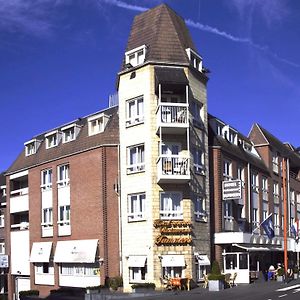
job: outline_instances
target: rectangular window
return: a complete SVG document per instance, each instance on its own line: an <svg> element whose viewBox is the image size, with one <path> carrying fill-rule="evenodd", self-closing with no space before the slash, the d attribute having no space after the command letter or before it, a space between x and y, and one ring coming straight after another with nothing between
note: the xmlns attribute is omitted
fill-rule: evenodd
<svg viewBox="0 0 300 300"><path fill-rule="evenodd" d="M230 201L224 201L224 217L225 221L232 221L233 219L233 215L232 202Z"/></svg>
<svg viewBox="0 0 300 300"><path fill-rule="evenodd" d="M144 266L146 267L131 267L129 268L130 276L130 281L131 283L138 282L142 282L146 280L147 269L147 265Z"/></svg>
<svg viewBox="0 0 300 300"><path fill-rule="evenodd" d="M160 218L163 219L182 219L183 217L182 202L182 194L179 192L161 192L160 195Z"/></svg>
<svg viewBox="0 0 300 300"><path fill-rule="evenodd" d="M74 263L75 264L68 263L64 263L60 265L60 273L61 275L78 276L98 276L99 278L99 263L82 263L78 264Z"/></svg>
<svg viewBox="0 0 300 300"><path fill-rule="evenodd" d="M207 221L207 217L206 206L205 199L203 197L197 196L195 202L195 210L194 212L196 221Z"/></svg>
<svg viewBox="0 0 300 300"><path fill-rule="evenodd" d="M192 103L192 109L193 121L196 121L196 123L200 123L202 124L201 114L201 110L203 106L202 103L194 101Z"/></svg>
<svg viewBox="0 0 300 300"><path fill-rule="evenodd" d="M130 126L144 122L144 105L143 96L137 98L129 100L126 103L126 126Z"/></svg>
<svg viewBox="0 0 300 300"><path fill-rule="evenodd" d="M41 143L42 142L36 139L34 139L29 141L25 143L24 142L25 148L25 156L29 156L35 154L37 151Z"/></svg>
<svg viewBox="0 0 300 300"><path fill-rule="evenodd" d="M4 213L2 210L0 213L0 228L3 228L5 225L5 218Z"/></svg>
<svg viewBox="0 0 300 300"><path fill-rule="evenodd" d="M69 225L70 223L70 205L62 205L64 206L59 206L59 217L58 215L59 221L57 222L61 225Z"/></svg>
<svg viewBox="0 0 300 300"><path fill-rule="evenodd" d="M128 174L137 172L144 171L145 170L144 151L144 145L137 145L139 146L128 147L127 149L128 155L127 172Z"/></svg>
<svg viewBox="0 0 300 300"><path fill-rule="evenodd" d="M52 188L52 169L49 169L41 171L41 190L43 191L48 190Z"/></svg>
<svg viewBox="0 0 300 300"><path fill-rule="evenodd" d="M277 153L275 152L273 152L272 155L272 160L273 172L278 174L279 170L279 158Z"/></svg>
<svg viewBox="0 0 300 300"><path fill-rule="evenodd" d="M268 181L267 177L263 176L262 179L262 195L263 201L268 201Z"/></svg>
<svg viewBox="0 0 300 300"><path fill-rule="evenodd" d="M259 181L258 174L256 173L252 173L251 176L251 184L252 192L257 193L259 193Z"/></svg>
<svg viewBox="0 0 300 300"><path fill-rule="evenodd" d="M131 65L127 67L134 67L144 63L145 59L146 51L146 45L141 45L143 46L138 47L126 52L125 55L125 61L126 65L129 64Z"/></svg>
<svg viewBox="0 0 300 300"><path fill-rule="evenodd" d="M52 208L43 208L42 213L42 225L45 226L53 225L53 212Z"/></svg>
<svg viewBox="0 0 300 300"><path fill-rule="evenodd" d="M43 262L45 263L35 263L35 273L38 274L54 274L54 270L53 263Z"/></svg>
<svg viewBox="0 0 300 300"><path fill-rule="evenodd" d="M196 148L196 146L193 150L194 165L194 169L195 173L199 174L203 174L204 172L204 155L203 151L199 148Z"/></svg>
<svg viewBox="0 0 300 300"><path fill-rule="evenodd" d="M52 148L57 146L59 142L61 135L58 131L54 131L56 132L52 132L45 135L46 139L46 149Z"/></svg>
<svg viewBox="0 0 300 300"><path fill-rule="evenodd" d="M5 244L6 243L2 242L0 244L0 255L6 254L5 253Z"/></svg>
<svg viewBox="0 0 300 300"><path fill-rule="evenodd" d="M61 187L69 185L69 165L68 164L64 165L58 166L58 175L57 173L58 178L57 183L59 187Z"/></svg>
<svg viewBox="0 0 300 300"><path fill-rule="evenodd" d="M223 174L224 180L231 180L233 178L232 175L232 162L228 160L224 159L223 162Z"/></svg>
<svg viewBox="0 0 300 300"><path fill-rule="evenodd" d="M257 227L259 224L259 217L258 210L257 208L253 208L252 211L252 219L253 229Z"/></svg>
<svg viewBox="0 0 300 300"><path fill-rule="evenodd" d="M139 194L134 194L128 195L128 220L129 222L136 221L145 220L146 216L145 211L146 211L145 207L146 197L145 193L141 193Z"/></svg>
<svg viewBox="0 0 300 300"><path fill-rule="evenodd" d="M295 192L292 188L290 191L290 199L291 205L295 205Z"/></svg>
<svg viewBox="0 0 300 300"><path fill-rule="evenodd" d="M66 126L62 128L61 127L62 135L62 142L65 143L70 142L76 139L77 136L79 132L80 128L81 127L75 124L71 124L71 125Z"/></svg>
<svg viewBox="0 0 300 300"><path fill-rule="evenodd" d="M278 182L274 182L273 185L273 193L274 203L279 203L279 186Z"/></svg>

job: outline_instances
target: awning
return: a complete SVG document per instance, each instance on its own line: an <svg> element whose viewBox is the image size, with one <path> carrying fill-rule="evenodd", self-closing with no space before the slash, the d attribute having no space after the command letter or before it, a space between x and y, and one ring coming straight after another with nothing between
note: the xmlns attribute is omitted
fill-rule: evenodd
<svg viewBox="0 0 300 300"><path fill-rule="evenodd" d="M30 262L38 263L41 262L49 262L50 258L51 250L52 246L52 242L34 242L32 246L30 257Z"/></svg>
<svg viewBox="0 0 300 300"><path fill-rule="evenodd" d="M162 255L162 267L184 267L185 265L184 255Z"/></svg>
<svg viewBox="0 0 300 300"><path fill-rule="evenodd" d="M233 244L231 245L239 248L250 252L257 251L283 251L283 248L278 245L259 244L242 244L244 245L237 244Z"/></svg>
<svg viewBox="0 0 300 300"><path fill-rule="evenodd" d="M159 67L155 67L155 77L157 81L157 83L166 84L179 84L188 85L188 80L183 69L181 68L160 67Z"/></svg>
<svg viewBox="0 0 300 300"><path fill-rule="evenodd" d="M210 261L207 255L197 255L196 257L199 265L203 266L207 266L210 265Z"/></svg>
<svg viewBox="0 0 300 300"><path fill-rule="evenodd" d="M129 256L128 261L128 267L144 267L146 262L147 256L139 255L140 256L136 255L138 256Z"/></svg>
<svg viewBox="0 0 300 300"><path fill-rule="evenodd" d="M54 262L59 263L91 263L95 262L95 258L97 249L98 241L97 239L93 239L89 240L81 240L59 241L57 242L55 254L54 258Z"/></svg>

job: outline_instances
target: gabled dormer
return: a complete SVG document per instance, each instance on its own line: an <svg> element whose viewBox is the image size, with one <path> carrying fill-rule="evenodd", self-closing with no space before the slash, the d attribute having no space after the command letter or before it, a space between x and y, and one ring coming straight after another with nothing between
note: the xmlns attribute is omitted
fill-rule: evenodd
<svg viewBox="0 0 300 300"><path fill-rule="evenodd" d="M134 67L142 64L145 62L146 50L146 45L143 45L126 52L125 53L125 66L130 67Z"/></svg>
<svg viewBox="0 0 300 300"><path fill-rule="evenodd" d="M25 156L29 156L35 154L37 151L41 143L41 141L37 139L33 139L29 141L24 143L25 149Z"/></svg>
<svg viewBox="0 0 300 300"><path fill-rule="evenodd" d="M62 136L62 143L65 143L70 142L76 139L80 131L80 129L81 127L75 123L68 125L61 128Z"/></svg>
<svg viewBox="0 0 300 300"><path fill-rule="evenodd" d="M186 52L190 61L190 64L197 70L201 72L202 72L203 67L202 62L202 57L198 54L192 49L187 47Z"/></svg>

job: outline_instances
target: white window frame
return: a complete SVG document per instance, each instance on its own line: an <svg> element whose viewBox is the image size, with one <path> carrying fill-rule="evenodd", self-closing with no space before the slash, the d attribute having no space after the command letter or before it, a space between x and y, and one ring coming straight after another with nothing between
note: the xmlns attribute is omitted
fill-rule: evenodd
<svg viewBox="0 0 300 300"><path fill-rule="evenodd" d="M108 116L103 113L89 117L88 120L88 128L89 136L95 135L100 133L104 132L106 125L109 119L109 116Z"/></svg>
<svg viewBox="0 0 300 300"><path fill-rule="evenodd" d="M0 228L4 228L5 226L5 216L3 211L0 211Z"/></svg>
<svg viewBox="0 0 300 300"><path fill-rule="evenodd" d="M251 172L251 188L252 192L257 193L259 193L259 178L258 173L254 172Z"/></svg>
<svg viewBox="0 0 300 300"><path fill-rule="evenodd" d="M128 147L127 148L127 174L130 174L140 172L144 172L145 170L145 148L144 144L138 144L140 145L136 145ZM134 156L136 156L135 160L137 161L133 162L134 158Z"/></svg>
<svg viewBox="0 0 300 300"><path fill-rule="evenodd" d="M272 154L272 168L274 173L278 174L279 172L279 157L277 152L273 151Z"/></svg>
<svg viewBox="0 0 300 300"><path fill-rule="evenodd" d="M233 208L232 201L224 201L224 219L225 221L232 222L234 218L233 215Z"/></svg>
<svg viewBox="0 0 300 300"><path fill-rule="evenodd" d="M44 191L52 189L52 169L50 168L51 169L42 170L41 173L41 186L40 186L42 191Z"/></svg>
<svg viewBox="0 0 300 300"><path fill-rule="evenodd" d="M5 253L5 242L1 242L0 245L0 255L4 255Z"/></svg>
<svg viewBox="0 0 300 300"><path fill-rule="evenodd" d="M25 150L25 156L29 156L35 154L37 151L41 142L42 141L40 141L36 139L33 139L29 141L25 143L24 142Z"/></svg>
<svg viewBox="0 0 300 300"><path fill-rule="evenodd" d="M77 137L81 127L76 124L72 124L61 128L62 136L62 143L67 143L76 140Z"/></svg>
<svg viewBox="0 0 300 300"><path fill-rule="evenodd" d="M295 205L295 191L292 189L290 189L290 199L291 205L295 206L293 205Z"/></svg>
<svg viewBox="0 0 300 300"><path fill-rule="evenodd" d="M54 273L54 267L53 262L46 262L42 263L34 263L35 270L35 274L38 275L45 275L45 274L49 275L53 275ZM47 268L48 272L44 272Z"/></svg>
<svg viewBox="0 0 300 300"><path fill-rule="evenodd" d="M128 222L141 221L146 219L146 193L137 193L135 194L129 194L128 197Z"/></svg>
<svg viewBox="0 0 300 300"><path fill-rule="evenodd" d="M43 208L42 211L42 221L41 225L44 226L53 226L53 208L51 207L47 207L49 208Z"/></svg>
<svg viewBox="0 0 300 300"><path fill-rule="evenodd" d="M143 45L126 52L125 53L125 64L129 64L133 67L143 64L145 60L146 52L146 45Z"/></svg>
<svg viewBox="0 0 300 300"><path fill-rule="evenodd" d="M138 96L138 97L131 99L127 100L126 103L126 127L129 127L135 125L140 124L144 122L144 97L142 96Z"/></svg>
<svg viewBox="0 0 300 300"><path fill-rule="evenodd" d="M254 228L258 226L259 224L259 209L257 208L252 208L252 224Z"/></svg>
<svg viewBox="0 0 300 300"><path fill-rule="evenodd" d="M147 259L144 267L129 267L129 283L133 283L146 282L147 278Z"/></svg>
<svg viewBox="0 0 300 300"><path fill-rule="evenodd" d="M179 266L170 267L166 266L167 267L163 267L162 274L164 279L165 277L169 278L179 278L183 277L183 273L184 273L183 267Z"/></svg>
<svg viewBox="0 0 300 300"><path fill-rule="evenodd" d="M61 263L59 269L59 275L64 276L85 277L98 276L99 278L99 267L98 263L77 263L79 264L73 263Z"/></svg>
<svg viewBox="0 0 300 300"><path fill-rule="evenodd" d="M192 49L187 47L186 52L191 63L194 68L199 71L202 72L203 66L202 57Z"/></svg>
<svg viewBox="0 0 300 300"><path fill-rule="evenodd" d="M69 185L70 177L69 179L70 172L70 168L69 164L62 164L64 165L59 165L57 168L57 183L58 187L64 187Z"/></svg>
<svg viewBox="0 0 300 300"><path fill-rule="evenodd" d="M71 213L70 205L60 205L58 208L58 219L57 223L60 225L64 226L65 225L70 225Z"/></svg>
<svg viewBox="0 0 300 300"><path fill-rule="evenodd" d="M198 221L202 221L206 222L207 220L206 202L204 197L200 196L197 196L195 200L195 212L194 210L195 220Z"/></svg>
<svg viewBox="0 0 300 300"><path fill-rule="evenodd" d="M54 131L50 132L45 135L46 141L46 149L49 149L58 146L59 142L60 142L61 134L57 129L56 131Z"/></svg>
<svg viewBox="0 0 300 300"><path fill-rule="evenodd" d="M279 203L279 195L280 197L279 192L279 183L275 181L273 183L273 201L277 203Z"/></svg>
<svg viewBox="0 0 300 300"><path fill-rule="evenodd" d="M166 192L160 192L160 219L183 219L183 204L182 193L180 192L171 192L164 191ZM177 200L180 203L176 203ZM165 195L166 197L163 196Z"/></svg>
<svg viewBox="0 0 300 300"><path fill-rule="evenodd" d="M223 159L223 177L225 181L232 180L233 178L232 163L233 162L227 159Z"/></svg>
<svg viewBox="0 0 300 300"><path fill-rule="evenodd" d="M262 176L262 197L263 201L268 201L268 178L264 176Z"/></svg>
<svg viewBox="0 0 300 300"><path fill-rule="evenodd" d="M204 174L205 170L204 161L204 152L201 148L197 147L194 147L193 150L193 156L194 166L194 170L196 174Z"/></svg>

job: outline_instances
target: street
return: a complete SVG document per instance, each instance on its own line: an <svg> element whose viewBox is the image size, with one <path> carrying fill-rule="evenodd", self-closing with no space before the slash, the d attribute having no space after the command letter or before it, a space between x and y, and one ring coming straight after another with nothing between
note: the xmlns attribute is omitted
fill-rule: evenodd
<svg viewBox="0 0 300 300"><path fill-rule="evenodd" d="M287 284L279 282L273 281L266 282L262 281L257 281L251 284L241 284L232 288L229 288L219 292L209 292L208 289L198 288L194 289L190 291L164 292L155 296L133 297L137 300L141 299L148 300L152 299L171 300L169 299L180 300L186 299L193 300L199 299L212 300L218 299L227 300L239 299L240 300L248 300L252 299L259 300L265 300L288 299L288 300L299 299L300 295L300 279L294 280Z"/></svg>

